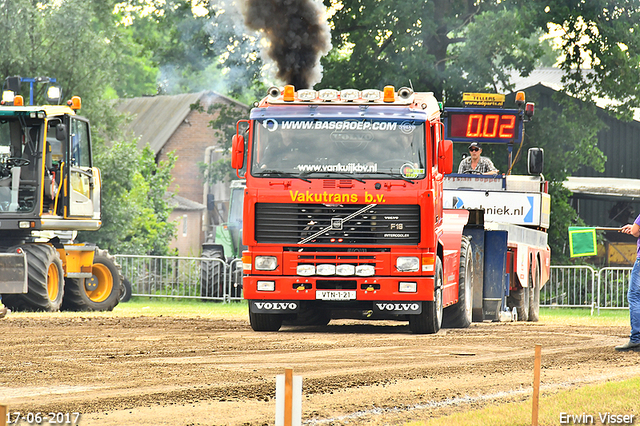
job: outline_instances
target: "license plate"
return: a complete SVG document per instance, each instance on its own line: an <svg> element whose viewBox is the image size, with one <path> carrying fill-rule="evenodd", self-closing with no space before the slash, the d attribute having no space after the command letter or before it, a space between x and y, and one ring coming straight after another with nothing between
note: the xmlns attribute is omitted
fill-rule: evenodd
<svg viewBox="0 0 640 426"><path fill-rule="evenodd" d="M351 300L356 300L356 291L344 290L316 290L316 300L328 300L332 301Z"/></svg>

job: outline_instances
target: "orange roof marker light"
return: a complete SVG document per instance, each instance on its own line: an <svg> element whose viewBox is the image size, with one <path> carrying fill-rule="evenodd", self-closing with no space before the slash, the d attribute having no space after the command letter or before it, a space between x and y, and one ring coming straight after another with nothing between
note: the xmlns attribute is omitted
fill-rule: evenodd
<svg viewBox="0 0 640 426"><path fill-rule="evenodd" d="M286 85L284 88L283 96L283 100L286 102L293 102L295 99L295 89L293 85Z"/></svg>
<svg viewBox="0 0 640 426"><path fill-rule="evenodd" d="M517 106L518 105L520 107L525 104L525 92L521 91L518 91L516 94L515 101Z"/></svg>
<svg viewBox="0 0 640 426"><path fill-rule="evenodd" d="M395 90L394 86L385 86L384 88L384 92L383 101L388 103L392 102L395 102Z"/></svg>
<svg viewBox="0 0 640 426"><path fill-rule="evenodd" d="M13 105L16 106L24 106L24 99L22 95L15 95L14 99L13 100Z"/></svg>
<svg viewBox="0 0 640 426"><path fill-rule="evenodd" d="M79 110L81 107L81 98L78 96L73 96L68 102L67 100L67 104L71 109L75 110Z"/></svg>

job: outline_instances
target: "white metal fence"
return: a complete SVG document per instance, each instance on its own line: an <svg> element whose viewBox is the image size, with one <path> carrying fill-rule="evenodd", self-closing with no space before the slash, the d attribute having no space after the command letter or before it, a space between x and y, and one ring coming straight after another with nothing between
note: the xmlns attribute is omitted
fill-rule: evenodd
<svg viewBox="0 0 640 426"><path fill-rule="evenodd" d="M133 296L184 298L225 301L238 300L242 299L242 264L239 258L228 263L218 258L156 256L116 255L116 259L121 266L123 277L131 283ZM628 309L627 292L631 267L605 268L598 270L586 265L578 266L551 266L551 274L549 282L541 289L540 306L577 307L596 309Z"/></svg>
<svg viewBox="0 0 640 426"><path fill-rule="evenodd" d="M156 256L116 255L117 262L121 265L122 276L131 284L133 296L163 297L176 298L192 298L223 301L238 300L242 299L241 279L242 275L242 260L236 259L228 263L219 258Z"/></svg>
<svg viewBox="0 0 640 426"><path fill-rule="evenodd" d="M628 309L627 293L631 267L609 267L598 270L586 265L578 266L551 266L551 274L549 282L541 289L540 306L581 307L596 309Z"/></svg>

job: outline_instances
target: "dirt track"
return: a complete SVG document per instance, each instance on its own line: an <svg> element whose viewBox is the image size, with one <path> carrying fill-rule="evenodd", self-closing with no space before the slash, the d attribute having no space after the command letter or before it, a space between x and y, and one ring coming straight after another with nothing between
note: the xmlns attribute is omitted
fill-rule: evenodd
<svg viewBox="0 0 640 426"><path fill-rule="evenodd" d="M81 413L78 425L258 425L274 423L275 401L275 376L291 366L303 379L303 422L310 424L338 424L363 425L396 424L474 408L503 399L523 400L530 397L535 343L543 344L542 380L544 392L640 375L639 353L616 353L612 348L628 336L628 327L564 326L526 323L474 324L466 330L443 330L437 335L418 336L409 334L405 323L367 323L351 321L334 321L322 328L283 328L279 333L254 333L243 319L226 320L197 318L81 316L71 318L37 315L12 315L0 321L2 341L0 402L8 405L10 412Z"/></svg>

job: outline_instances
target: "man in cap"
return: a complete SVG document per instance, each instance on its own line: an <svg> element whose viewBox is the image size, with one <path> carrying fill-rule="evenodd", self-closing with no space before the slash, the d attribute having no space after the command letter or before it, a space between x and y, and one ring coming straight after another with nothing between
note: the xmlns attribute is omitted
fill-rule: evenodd
<svg viewBox="0 0 640 426"><path fill-rule="evenodd" d="M464 158L460 163L458 171L459 174L467 173L491 175L498 174L499 172L490 159L486 157L481 157L482 149L480 142L472 142L468 147L470 155Z"/></svg>

